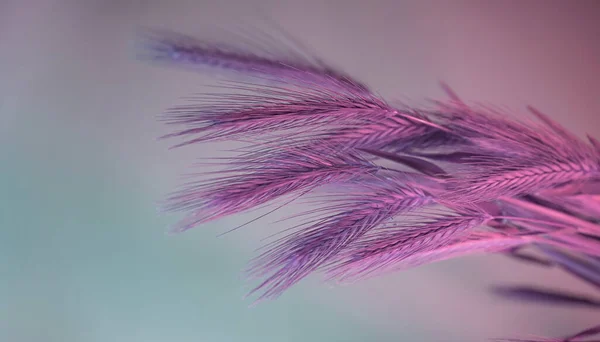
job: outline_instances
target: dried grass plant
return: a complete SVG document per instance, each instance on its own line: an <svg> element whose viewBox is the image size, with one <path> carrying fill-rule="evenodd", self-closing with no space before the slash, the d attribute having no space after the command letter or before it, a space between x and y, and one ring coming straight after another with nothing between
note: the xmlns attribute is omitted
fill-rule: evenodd
<svg viewBox="0 0 600 342"><path fill-rule="evenodd" d="M261 279L252 292L259 300L275 298L313 272L323 272L328 281L348 282L473 253L499 253L544 267L558 267L600 290L600 142L590 136L582 140L539 111L529 107L530 117L522 120L492 106L466 103L443 84L450 100L433 102L427 109L389 103L360 82L322 62L297 45L278 45L265 37L239 47L191 38L170 32L151 31L144 36L144 57L167 64L221 70L236 79L222 88L220 93L203 95L196 104L176 107L164 114L164 120L178 129L167 137L185 139L179 146L215 141L245 141L245 147L233 158L217 161L226 167L203 182L191 183L167 199L166 210L187 214L172 230L180 232L223 217L266 206L278 208L289 203L286 198L309 197L320 206L303 214L303 224L286 229L286 235L271 242L249 266L248 276ZM545 289L524 286L495 288L495 294L523 301L539 301L600 308L600 299ZM561 339L504 339L508 341L581 341L600 333L599 326Z"/></svg>

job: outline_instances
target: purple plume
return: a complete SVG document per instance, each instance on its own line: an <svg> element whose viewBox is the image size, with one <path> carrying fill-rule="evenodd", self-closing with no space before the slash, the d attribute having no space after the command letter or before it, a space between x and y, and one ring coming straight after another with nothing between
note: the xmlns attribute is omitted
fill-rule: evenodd
<svg viewBox="0 0 600 342"><path fill-rule="evenodd" d="M466 214L457 216L447 216L436 219L430 222L418 223L414 225L397 225L385 226L380 231L376 231L350 247L340 256L330 274L338 277L342 280L360 278L375 272L381 273L382 270L389 270L407 258L422 253L426 253L443 247L460 238L467 236L469 231L484 223L489 218L482 214Z"/></svg>
<svg viewBox="0 0 600 342"><path fill-rule="evenodd" d="M369 232L395 216L415 209L430 203L431 198L421 190L404 186L402 179L372 177L364 180L360 185L352 187L352 193L340 200L329 198L323 210L333 212L302 227L296 232L283 239L257 259L250 271L253 274L263 275L271 273L266 280L256 287L253 291L265 290L259 299L275 297L291 286L335 257Z"/></svg>
<svg viewBox="0 0 600 342"><path fill-rule="evenodd" d="M376 172L378 167L358 155L349 153L337 154L334 150L320 151L295 148L287 151L272 151L255 158L241 157L231 162L231 167L223 171L217 177L200 184L188 187L170 197L166 209L170 211L184 211L189 213L186 219L174 227L173 231L183 231L198 225L233 214L243 212L267 203L279 197L300 191L305 191L328 183L356 181L362 176Z"/></svg>
<svg viewBox="0 0 600 342"><path fill-rule="evenodd" d="M366 86L329 66L316 58L304 55L292 47L288 49L281 49L271 46L260 48L256 46L247 46L243 48L233 45L199 40L189 36L163 30L148 30L142 34L141 45L138 56L144 59L182 66L208 67L237 73L241 75L255 75L271 81L281 81L300 84L325 86L334 89L343 89L358 92L368 92Z"/></svg>
<svg viewBox="0 0 600 342"><path fill-rule="evenodd" d="M268 45L244 47L204 41L173 33L153 31L147 35L142 51L149 59L173 65L216 69L236 77L222 92L197 98L198 103L177 107L164 114L164 121L179 128L164 138L183 138L175 147L214 141L237 141L245 144L239 155L228 159L224 169L207 179L188 184L169 198L164 209L187 214L173 231L183 231L223 217L278 203L288 196L316 196L318 208L302 213L303 223L286 230L288 234L268 244L264 252L251 262L247 275L260 281L251 292L258 295L258 300L275 298L313 272L324 271L328 280L349 282L474 253L500 253L530 264L545 267L556 267L600 289L600 141L589 135L583 140L537 109L528 106L529 117L521 120L493 106L466 104L444 83L450 101L436 101L434 109L391 105L359 81L311 56L290 48ZM513 300L600 307L599 299L554 290L520 286L496 288L495 293ZM563 339L545 341L577 341L599 333L597 326ZM525 247L534 247L541 256L522 253ZM544 341L537 338L511 341Z"/></svg>

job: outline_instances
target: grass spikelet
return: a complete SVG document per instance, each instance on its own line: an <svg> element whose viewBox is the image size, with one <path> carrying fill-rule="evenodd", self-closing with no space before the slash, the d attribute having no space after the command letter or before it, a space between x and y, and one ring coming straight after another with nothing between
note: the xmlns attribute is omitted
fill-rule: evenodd
<svg viewBox="0 0 600 342"><path fill-rule="evenodd" d="M190 36L164 30L146 30L140 34L138 57L147 60L181 66L194 66L228 71L247 76L255 75L267 80L298 84L326 86L332 89L343 89L358 92L368 92L367 87L341 72L310 56L303 54L292 46L282 51L276 47L254 48L250 45L243 48L230 44L218 43L207 40L201 40Z"/></svg>
<svg viewBox="0 0 600 342"><path fill-rule="evenodd" d="M413 225L400 224L385 227L370 234L351 246L338 258L328 274L342 281L353 281L370 276L375 273L380 274L395 267L399 263L416 254L430 252L448 245L469 231L479 226L489 219L487 215L480 213L460 215L443 216L428 222L417 223Z"/></svg>
<svg viewBox="0 0 600 342"><path fill-rule="evenodd" d="M368 232L397 215L405 213L430 203L431 199L425 192L405 186L401 179L375 177L368 179L361 184L352 187L352 193L336 201L329 197L323 212L332 212L306 225L299 227L298 231L281 240L255 260L249 272L254 275L261 275L270 274L265 281L258 285L252 292L263 291L258 300L280 296L283 291L310 274Z"/></svg>
<svg viewBox="0 0 600 342"><path fill-rule="evenodd" d="M176 146L187 145L202 142L227 139L231 140L241 136L247 138L252 136L269 134L278 131L298 129L306 130L310 127L320 132L326 126L355 125L369 121L388 120L397 111L375 96L328 90L317 86L309 89L299 89L271 86L251 86L239 85L225 88L229 93L209 94L196 99L202 103L176 107L166 113L163 117L168 124L182 126L186 128L162 137L165 138L196 136L192 139Z"/></svg>
<svg viewBox="0 0 600 342"><path fill-rule="evenodd" d="M342 183L357 180L360 176L375 173L379 168L358 155L348 153L340 155L331 150L324 154L318 151L302 149L293 149L283 152L274 152L270 157L267 153L258 159L240 158L232 162L232 166L214 178L193 186L188 186L168 199L165 211L183 211L189 213L187 217L172 229L172 232L181 232L203 223L252 209L286 195L312 189L325 184L338 182Z"/></svg>

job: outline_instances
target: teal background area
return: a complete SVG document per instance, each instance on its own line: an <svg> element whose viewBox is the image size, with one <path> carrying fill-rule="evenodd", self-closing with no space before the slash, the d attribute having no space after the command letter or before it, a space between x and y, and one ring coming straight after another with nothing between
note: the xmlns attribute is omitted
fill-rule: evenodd
<svg viewBox="0 0 600 342"><path fill-rule="evenodd" d="M554 270L548 271L516 263L499 256L477 256L448 261L343 287L322 285L318 276L310 277L277 300L248 309L252 301L241 298L249 288L239 274L266 236L278 230L261 222L219 238L218 234L247 220L248 216L228 218L177 236L165 235L166 227L177 219L157 213L157 203L176 187L196 157L213 155L219 146L198 146L169 152L170 142L155 140L169 131L155 117L187 95L204 91L213 81L202 74L141 63L133 58L132 38L140 26L162 27L191 34L210 28L261 23L247 13L265 12L327 60L371 84L384 95L418 100L443 96L436 82L443 78L463 97L521 108L531 102L577 133L600 133L598 17L600 8L595 2L497 2L459 1L455 2L267 1L5 1L0 4L0 329L0 342L53 342L388 341L482 341L487 338L528 334L558 336L597 324L597 312L516 304L494 299L486 289L497 283L530 283L592 293L590 288Z"/></svg>

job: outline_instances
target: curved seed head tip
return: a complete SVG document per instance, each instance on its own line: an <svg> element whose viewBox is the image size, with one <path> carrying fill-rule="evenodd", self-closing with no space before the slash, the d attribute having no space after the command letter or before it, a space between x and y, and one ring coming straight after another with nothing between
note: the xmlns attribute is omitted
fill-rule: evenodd
<svg viewBox="0 0 600 342"><path fill-rule="evenodd" d="M242 76L259 76L263 81L282 82L300 85L320 86L335 89L368 94L369 90L365 85L321 62L312 60L292 51L281 52L274 49L267 51L263 48L249 45L242 47L229 44L216 43L206 40L201 40L188 36L164 30L146 30L138 35L137 54L140 59L157 61L173 65L209 68L233 72ZM261 79L255 78L255 83Z"/></svg>

